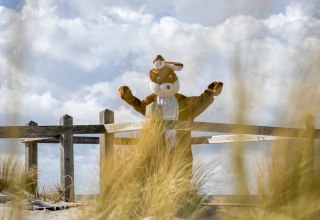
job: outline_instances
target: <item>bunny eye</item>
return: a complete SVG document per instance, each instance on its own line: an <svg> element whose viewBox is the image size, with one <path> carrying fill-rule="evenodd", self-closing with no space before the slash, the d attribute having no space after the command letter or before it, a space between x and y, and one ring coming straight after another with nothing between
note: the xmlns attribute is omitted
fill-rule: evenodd
<svg viewBox="0 0 320 220"><path fill-rule="evenodd" d="M173 76L172 78L172 75L169 75L169 79L172 80Z"/></svg>
<svg viewBox="0 0 320 220"><path fill-rule="evenodd" d="M159 77L157 77L157 82L160 82L161 78Z"/></svg>

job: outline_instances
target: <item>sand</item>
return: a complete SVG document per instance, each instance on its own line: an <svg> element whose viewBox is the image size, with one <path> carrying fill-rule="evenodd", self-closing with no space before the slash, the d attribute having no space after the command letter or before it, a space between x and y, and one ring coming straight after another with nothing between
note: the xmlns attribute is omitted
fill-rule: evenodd
<svg viewBox="0 0 320 220"><path fill-rule="evenodd" d="M68 209L56 211L42 210L34 210L36 211L28 210L23 210L22 209L21 214L25 219L30 220L62 220L79 219L81 211L77 208L70 208ZM13 216L16 215L18 210L14 209L8 205L4 204L0 204L0 219L3 220L13 220L17 219L17 216Z"/></svg>

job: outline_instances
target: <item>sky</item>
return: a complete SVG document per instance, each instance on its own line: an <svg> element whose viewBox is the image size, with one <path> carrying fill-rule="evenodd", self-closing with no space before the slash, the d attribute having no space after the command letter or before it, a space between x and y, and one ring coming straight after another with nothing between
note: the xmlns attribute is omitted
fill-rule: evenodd
<svg viewBox="0 0 320 220"><path fill-rule="evenodd" d="M247 101L243 109L246 113L242 123L275 126L298 126L300 115L307 105L308 112L319 118L319 93L317 86L320 74L314 64L319 60L320 42L320 2L316 0L289 0L267 1L245 0L196 0L157 1L127 0L112 1L94 0L90 1L80 0L43 0L0 0L0 113L0 125L23 125L32 119L40 125L57 125L62 115L68 114L72 116L75 124L98 124L98 113L106 108L115 111L115 122L137 121L143 118L119 98L116 90L123 85L128 85L136 96L142 99L150 93L148 73L152 67L152 59L160 53L165 59L184 63L184 68L178 75L180 82L180 93L190 96L201 94L211 81L221 81L225 83L223 92L207 110L195 120L200 121L227 123L236 123L238 118L237 111L243 99ZM229 145L193 147L196 161L209 160L215 173L213 182L219 186L215 193L231 193L232 183ZM95 177L99 152L98 145L75 145L75 163L76 193L91 193L86 187ZM59 182L59 146L42 144L39 148L39 169L42 186ZM268 148L269 143L261 143L257 148L251 147L248 161L253 164L255 155ZM9 141L0 141L0 150L7 153L10 145ZM20 156L24 153L23 145L18 145Z"/></svg>

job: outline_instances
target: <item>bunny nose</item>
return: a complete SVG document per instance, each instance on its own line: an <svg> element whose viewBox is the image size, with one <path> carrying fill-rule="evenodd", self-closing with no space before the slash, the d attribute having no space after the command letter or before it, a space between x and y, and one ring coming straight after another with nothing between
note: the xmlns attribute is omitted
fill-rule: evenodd
<svg viewBox="0 0 320 220"><path fill-rule="evenodd" d="M169 91L170 87L170 86L166 86L166 87Z"/></svg>

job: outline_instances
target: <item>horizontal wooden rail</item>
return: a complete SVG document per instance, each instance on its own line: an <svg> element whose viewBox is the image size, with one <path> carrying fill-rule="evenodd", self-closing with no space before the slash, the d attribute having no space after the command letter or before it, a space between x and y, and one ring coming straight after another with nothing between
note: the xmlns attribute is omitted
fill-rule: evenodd
<svg viewBox="0 0 320 220"><path fill-rule="evenodd" d="M201 144L215 144L230 143L249 142L271 141L288 140L294 139L296 138L284 137L267 136L257 135L214 135L216 136L198 137L192 137L192 144L196 145Z"/></svg>
<svg viewBox="0 0 320 220"><path fill-rule="evenodd" d="M142 129L145 121L138 121L138 122L98 125L84 125L62 126L16 126L0 127L0 138L40 138L57 137L66 132L71 132L74 134L92 134L113 133L135 131ZM250 125L228 124L217 123L199 122L169 121L165 121L165 127L169 128L173 128L176 130L211 132L224 133L243 134L290 137L303 137L307 130L295 128L275 127ZM320 139L320 129L314 129L314 138Z"/></svg>
<svg viewBox="0 0 320 220"><path fill-rule="evenodd" d="M296 138L282 137L254 135L217 135L215 136L192 137L191 140L192 144L196 145L207 144L215 144L228 143L247 142L267 141L290 140ZM85 137L73 136L73 144L99 144L99 137ZM41 143L48 143L52 144L56 143L56 144L60 143L59 138L25 138L21 139L22 143L28 143L32 142ZM134 145L138 140L138 138L122 138L114 138L114 145Z"/></svg>
<svg viewBox="0 0 320 220"><path fill-rule="evenodd" d="M250 125L228 124L218 123L198 122L195 122L191 123L191 130L193 131L214 132L223 133L244 134L261 135L274 136L297 137L301 136L306 130L302 129L294 128L276 127L262 126ZM318 129L318 138L320 137L320 133Z"/></svg>
<svg viewBox="0 0 320 220"><path fill-rule="evenodd" d="M60 143L60 139L58 138L52 138L48 137L50 138L25 138L21 139L21 142L24 143L34 142L39 143L43 143L56 144ZM74 136L73 139L73 143L76 144L99 144L99 137L84 137ZM114 138L115 145L131 145L135 143L137 139L135 138Z"/></svg>
<svg viewBox="0 0 320 220"><path fill-rule="evenodd" d="M112 124L105 124L104 127L107 133L116 133L121 132L136 131L141 130L146 122L147 121L139 121L135 122L124 123Z"/></svg>
<svg viewBox="0 0 320 220"><path fill-rule="evenodd" d="M103 125L79 125L65 126L59 125L61 126L9 126L5 127L1 126L0 129L0 138L34 138L53 137L57 137L64 133L68 132L72 132L74 134L98 134L106 132Z"/></svg>
<svg viewBox="0 0 320 220"><path fill-rule="evenodd" d="M176 130L196 131L207 132L227 133L240 134L271 136L296 137L303 137L307 130L305 129L294 128L276 127L264 126L250 125L228 124L219 123L199 122L173 121L164 121L165 127L172 128ZM140 122L135 122L115 124L109 124L105 125L105 130L109 133L125 132L132 131L136 131L142 129L144 124L147 121L138 121ZM314 129L314 138L320 139L320 129Z"/></svg>
<svg viewBox="0 0 320 220"><path fill-rule="evenodd" d="M73 139L73 143L76 144L99 144L99 137L84 137L74 136ZM25 138L21 139L21 142L24 143L32 142L43 143L60 143L60 139L58 138L54 138L48 137L50 138Z"/></svg>

